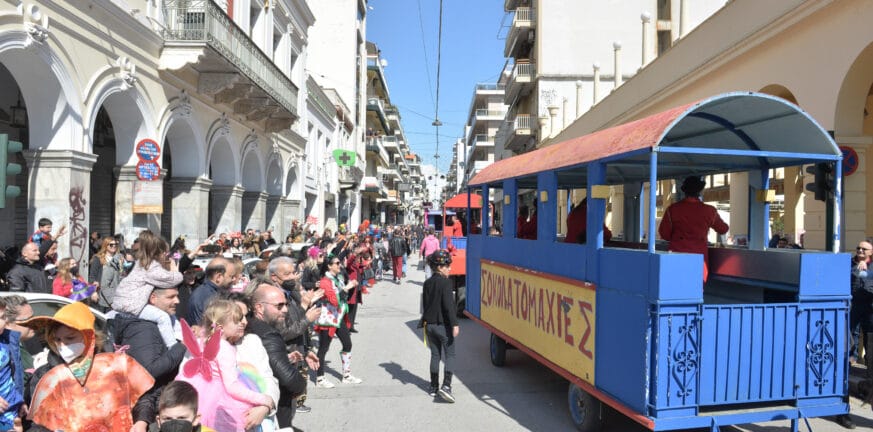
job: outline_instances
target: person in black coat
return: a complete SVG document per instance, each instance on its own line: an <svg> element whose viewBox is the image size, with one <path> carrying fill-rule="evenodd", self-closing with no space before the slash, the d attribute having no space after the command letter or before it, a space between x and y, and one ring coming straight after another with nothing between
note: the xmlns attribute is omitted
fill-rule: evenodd
<svg viewBox="0 0 873 432"><path fill-rule="evenodd" d="M110 324L112 341L117 346L126 348L126 353L132 357L146 369L155 379L155 385L140 399L144 400L142 409L146 410L143 417L148 419L148 423L154 423L155 417L158 413L158 400L163 387L175 379L180 365L186 352L186 348L180 341L170 348L166 347L156 323L141 319L131 314L117 313ZM174 317L179 301L178 290L174 288L168 289L154 289L149 298L149 303Z"/></svg>
<svg viewBox="0 0 873 432"><path fill-rule="evenodd" d="M279 383L280 391L280 398L276 414L280 428L291 428L296 405L295 399L304 392L307 384L305 375L300 372L300 362L305 359L310 368L318 369L318 359L312 352L304 356L298 351L288 352L282 336L278 329L283 325L288 306L285 295L281 288L268 284L260 284L252 294L252 316L247 323L246 332L257 335L261 339L268 356L270 366Z"/></svg>
<svg viewBox="0 0 873 432"><path fill-rule="evenodd" d="M40 261L39 247L34 243L27 243L21 247L20 256L6 276L10 291L17 292L30 292L51 294L53 289Z"/></svg>
<svg viewBox="0 0 873 432"><path fill-rule="evenodd" d="M455 353L454 340L459 334L459 328L454 301L452 281L448 277L452 259L448 251L440 249L428 256L427 260L434 274L424 282L422 299L423 307L423 313L419 325L425 329L426 342L431 351L430 368L430 388L429 395L434 396L438 395L446 401L453 403L455 400L451 390ZM439 365L441 358L444 364L444 378L442 387L439 386Z"/></svg>

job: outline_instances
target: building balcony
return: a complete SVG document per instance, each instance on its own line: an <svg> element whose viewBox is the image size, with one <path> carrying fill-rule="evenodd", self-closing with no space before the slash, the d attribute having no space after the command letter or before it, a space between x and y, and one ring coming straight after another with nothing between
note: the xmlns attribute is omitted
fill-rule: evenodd
<svg viewBox="0 0 873 432"><path fill-rule="evenodd" d="M473 139L471 147L476 148L483 148L494 147L495 143L494 141L494 137L486 134L476 134Z"/></svg>
<svg viewBox="0 0 873 432"><path fill-rule="evenodd" d="M213 98L215 102L230 107L234 115L243 117L249 122L263 122L266 132L278 132L289 128L298 117L297 109L298 89L286 75L275 64L223 10L211 0L164 0L164 20L161 32L164 42L160 60L160 69L198 89L199 93Z"/></svg>
<svg viewBox="0 0 873 432"><path fill-rule="evenodd" d="M519 154L524 152L531 140L535 139L533 135L533 118L527 114L520 114L506 124L508 128L505 135L506 139L505 148Z"/></svg>
<svg viewBox="0 0 873 432"><path fill-rule="evenodd" d="M401 177L396 165L395 164L391 164L386 167L377 167L377 173L383 177L392 178L399 181Z"/></svg>
<svg viewBox="0 0 873 432"><path fill-rule="evenodd" d="M367 112L367 123L368 127L372 127L377 131L385 135L389 135L393 134L393 130L389 124L385 109L385 105L382 99L375 97L371 97L367 99L367 104L366 108Z"/></svg>
<svg viewBox="0 0 873 432"><path fill-rule="evenodd" d="M535 35L534 31L536 23L534 9L527 7L519 7L515 10L512 23L506 37L505 44L504 57L516 57L525 45L529 45L533 42Z"/></svg>
<svg viewBox="0 0 873 432"><path fill-rule="evenodd" d="M388 165L390 160L388 153L383 143L383 137L372 137L367 137L365 144L366 152L373 155L378 157L382 165Z"/></svg>
<svg viewBox="0 0 873 432"><path fill-rule="evenodd" d="M385 148L389 155L389 161L391 156L400 154L400 141L397 136L390 135L382 137L383 144Z"/></svg>
<svg viewBox="0 0 873 432"><path fill-rule="evenodd" d="M389 123L392 128L396 129L400 128L400 115L398 110L395 106L391 105L387 105L385 108L386 117Z"/></svg>
<svg viewBox="0 0 873 432"><path fill-rule="evenodd" d="M381 60L377 55L368 55L367 60L367 71L368 79L373 80L375 84L374 89L377 96L385 99L389 99L389 95L388 90L385 84L386 82Z"/></svg>
<svg viewBox="0 0 873 432"><path fill-rule="evenodd" d="M306 84L307 90L307 103L315 107L315 110L321 114L327 119L335 118L337 110L335 106L321 87L315 81L312 77L309 77Z"/></svg>
<svg viewBox="0 0 873 432"><path fill-rule="evenodd" d="M387 197L387 189L381 179L377 177L366 176L362 178L361 185L359 189L363 195L378 199Z"/></svg>
<svg viewBox="0 0 873 432"><path fill-rule="evenodd" d="M505 111L496 110L480 109L475 109L475 117L476 121L503 120L505 115Z"/></svg>
<svg viewBox="0 0 873 432"><path fill-rule="evenodd" d="M498 95L502 93L505 88L505 84L491 83L477 83L475 93L479 95Z"/></svg>
<svg viewBox="0 0 873 432"><path fill-rule="evenodd" d="M504 5L504 10L507 11L511 11L517 8L522 2L522 0L505 0Z"/></svg>
<svg viewBox="0 0 873 432"><path fill-rule="evenodd" d="M398 190L393 189L387 189L387 195L385 198L377 199L377 203L381 204L390 205L396 205L400 203Z"/></svg>
<svg viewBox="0 0 873 432"><path fill-rule="evenodd" d="M489 161L474 161L465 171L465 183L470 179L477 174L482 170L493 163Z"/></svg>
<svg viewBox="0 0 873 432"><path fill-rule="evenodd" d="M504 104L512 106L519 96L529 94L534 85L536 75L535 64L526 60L517 62L513 67L507 84L504 96Z"/></svg>

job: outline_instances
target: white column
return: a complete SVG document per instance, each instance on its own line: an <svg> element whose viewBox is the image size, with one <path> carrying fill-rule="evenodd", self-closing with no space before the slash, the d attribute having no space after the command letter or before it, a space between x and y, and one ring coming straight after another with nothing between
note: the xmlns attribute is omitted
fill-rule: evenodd
<svg viewBox="0 0 873 432"><path fill-rule="evenodd" d="M553 105L548 107L547 107L549 114L549 132L547 136L551 137L557 134L559 130L556 127L556 120L557 112L559 107Z"/></svg>
<svg viewBox="0 0 873 432"><path fill-rule="evenodd" d="M575 118L579 118L582 114L582 105L583 89L582 91L583 82L580 80L576 80L576 107Z"/></svg>
<svg viewBox="0 0 873 432"><path fill-rule="evenodd" d="M679 17L680 21L679 26L680 33L679 34L679 38L684 37L688 32L689 23L688 12L688 0L680 0L680 12Z"/></svg>
<svg viewBox="0 0 873 432"><path fill-rule="evenodd" d="M268 228L266 224L266 202L268 195L266 192L253 191L253 192L247 191L243 193L242 204L242 227L245 229L252 228L256 230L265 230Z"/></svg>
<svg viewBox="0 0 873 432"><path fill-rule="evenodd" d="M265 228L273 230L273 238L281 243L284 239L288 232L289 226L284 223L282 201L285 199L281 196L275 195L269 195L266 200L266 217Z"/></svg>
<svg viewBox="0 0 873 432"><path fill-rule="evenodd" d="M73 257L86 275L88 266L90 207L92 200L90 194L91 171L97 159L97 155L70 150L24 150L28 177L27 198L28 204L27 214L28 224L27 235L35 231L39 219L44 217L53 220L53 230L57 231L62 225L67 225L67 234L59 239L58 257ZM101 197L98 199L112 199L112 197Z"/></svg>
<svg viewBox="0 0 873 432"><path fill-rule="evenodd" d="M651 21L651 14L647 12L643 12L640 17L642 24L642 31L641 68L646 66L649 61L649 25Z"/></svg>
<svg viewBox="0 0 873 432"><path fill-rule="evenodd" d="M593 105L596 105L598 102L598 93L599 93L598 89L600 82L600 64L596 62L592 64L593 72L593 89L592 93L593 99Z"/></svg>
<svg viewBox="0 0 873 432"><path fill-rule="evenodd" d="M549 117L545 116L540 116L539 118L540 140L541 141L551 136L551 132L548 127L549 123Z"/></svg>
<svg viewBox="0 0 873 432"><path fill-rule="evenodd" d="M172 211L171 233L173 239L182 234L186 235L188 239L188 244L198 244L206 239L210 233L207 232L208 208L209 193L212 185L211 179L199 178L174 178L169 181L169 185L165 183L164 187L170 187L172 192L172 209L164 209L164 211Z"/></svg>
<svg viewBox="0 0 873 432"><path fill-rule="evenodd" d="M562 99L562 119L561 130L565 129L567 126L567 114L568 100L565 96Z"/></svg>
<svg viewBox="0 0 873 432"><path fill-rule="evenodd" d="M620 41L616 41L613 43L614 53L614 88L619 87L622 83L621 57L621 51L622 45Z"/></svg>
<svg viewBox="0 0 873 432"><path fill-rule="evenodd" d="M736 235L749 236L749 172L738 172L736 173L731 173L729 177L730 201L730 218L729 225L731 234Z"/></svg>
<svg viewBox="0 0 873 432"><path fill-rule="evenodd" d="M211 191L212 197L212 210L211 219L215 228L215 232L231 232L241 230L242 220L241 221L243 188L236 186L213 186Z"/></svg>

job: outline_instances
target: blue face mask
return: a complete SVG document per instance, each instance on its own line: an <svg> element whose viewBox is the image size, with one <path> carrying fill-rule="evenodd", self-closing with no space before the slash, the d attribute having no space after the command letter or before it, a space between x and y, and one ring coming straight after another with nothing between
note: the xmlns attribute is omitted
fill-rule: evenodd
<svg viewBox="0 0 873 432"><path fill-rule="evenodd" d="M129 271L133 268L135 263L133 262L124 262L123 265L123 267L125 271Z"/></svg>

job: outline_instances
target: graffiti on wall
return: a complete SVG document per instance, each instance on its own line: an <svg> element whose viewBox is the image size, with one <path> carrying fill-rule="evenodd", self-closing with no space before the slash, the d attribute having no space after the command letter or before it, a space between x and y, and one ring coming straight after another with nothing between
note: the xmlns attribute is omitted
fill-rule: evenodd
<svg viewBox="0 0 873 432"><path fill-rule="evenodd" d="M85 224L86 212L86 202L84 195L83 187L77 186L70 189L69 194L69 201L71 214L70 219L70 252L72 257L84 268L87 258L86 252L89 250L88 235L88 231Z"/></svg>

